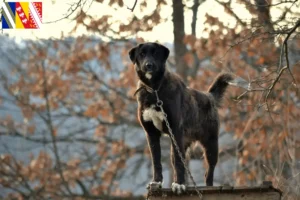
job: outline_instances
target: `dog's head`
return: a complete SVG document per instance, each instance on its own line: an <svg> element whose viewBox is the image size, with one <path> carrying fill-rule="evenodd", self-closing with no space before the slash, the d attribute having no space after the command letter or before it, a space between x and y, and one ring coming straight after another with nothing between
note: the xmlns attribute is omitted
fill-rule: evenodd
<svg viewBox="0 0 300 200"><path fill-rule="evenodd" d="M145 78L147 82L154 79L159 78L164 75L165 69L165 64L167 59L169 55L169 50L165 46L155 43L145 43L137 46L133 48L129 51L129 55L131 60L135 65L137 74L138 74L139 78L145 81Z"/></svg>

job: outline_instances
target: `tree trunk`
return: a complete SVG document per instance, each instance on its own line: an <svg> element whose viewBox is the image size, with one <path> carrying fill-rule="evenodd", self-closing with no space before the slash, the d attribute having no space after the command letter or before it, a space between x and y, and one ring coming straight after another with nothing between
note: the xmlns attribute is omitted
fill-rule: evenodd
<svg viewBox="0 0 300 200"><path fill-rule="evenodd" d="M198 8L200 5L200 1L198 0L194 0L194 4L191 9L192 9L192 14L193 12L191 27L192 31L192 35L196 36L196 26L197 18ZM201 3L204 2L203 0Z"/></svg>
<svg viewBox="0 0 300 200"><path fill-rule="evenodd" d="M174 38L174 42L175 60L176 70L179 75L185 80L186 80L187 71L188 67L184 59L184 55L187 53L187 49L185 43L184 45L183 40L185 35L184 22L184 7L182 1L183 0L173 0L173 23L174 31L173 29Z"/></svg>
<svg viewBox="0 0 300 200"><path fill-rule="evenodd" d="M258 21L260 24L264 26L267 32L273 32L274 30L274 28L271 19L270 12L270 8L271 7L267 6L267 1L263 0L255 0L255 3L257 7Z"/></svg>
<svg viewBox="0 0 300 200"><path fill-rule="evenodd" d="M192 11L192 19L191 26L192 34L195 38L196 36L196 31L197 15L199 6L203 3L204 3L205 0L194 0L194 4L191 9ZM194 60L192 68L188 71L188 76L192 76L190 77L195 78L199 69L200 65L200 61L195 50L192 51Z"/></svg>

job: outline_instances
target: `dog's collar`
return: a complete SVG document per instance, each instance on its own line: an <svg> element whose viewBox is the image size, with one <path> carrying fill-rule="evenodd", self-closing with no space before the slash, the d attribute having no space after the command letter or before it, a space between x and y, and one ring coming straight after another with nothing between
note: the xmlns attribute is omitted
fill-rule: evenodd
<svg viewBox="0 0 300 200"><path fill-rule="evenodd" d="M164 80L164 78L161 79L163 80L161 80L159 85L157 89L155 90L146 84L142 81L140 79L140 81L142 85L143 86L141 86L135 91L134 95L135 97L137 93L140 92L141 89L145 88L147 92L152 93L156 92L154 91L158 92L160 90L162 83Z"/></svg>

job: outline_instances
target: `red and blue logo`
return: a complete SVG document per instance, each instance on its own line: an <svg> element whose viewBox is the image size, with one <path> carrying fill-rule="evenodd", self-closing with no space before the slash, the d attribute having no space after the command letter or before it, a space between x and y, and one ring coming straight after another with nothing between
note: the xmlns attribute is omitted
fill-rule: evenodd
<svg viewBox="0 0 300 200"><path fill-rule="evenodd" d="M40 29L42 24L42 2L3 2L2 7L2 17L1 15L2 21L2 29Z"/></svg>

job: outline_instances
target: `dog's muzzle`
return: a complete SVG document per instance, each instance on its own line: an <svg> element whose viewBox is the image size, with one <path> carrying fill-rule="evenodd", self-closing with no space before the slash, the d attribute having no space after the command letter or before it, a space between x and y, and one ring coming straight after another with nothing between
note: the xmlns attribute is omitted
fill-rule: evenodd
<svg viewBox="0 0 300 200"><path fill-rule="evenodd" d="M152 72L154 69L154 64L151 62L146 62L145 64L145 68L146 72Z"/></svg>

